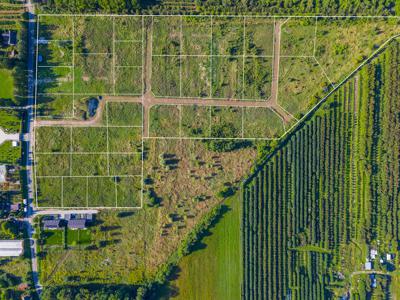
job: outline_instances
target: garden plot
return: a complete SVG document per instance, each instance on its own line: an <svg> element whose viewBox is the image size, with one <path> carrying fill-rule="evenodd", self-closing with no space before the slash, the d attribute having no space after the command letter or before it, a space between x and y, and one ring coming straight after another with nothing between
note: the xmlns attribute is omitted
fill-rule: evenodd
<svg viewBox="0 0 400 300"><path fill-rule="evenodd" d="M53 126L35 127L35 175L36 199L38 207L135 207L141 207L142 149L142 108L140 103L119 102L110 102L105 105L101 122L92 126Z"/></svg>

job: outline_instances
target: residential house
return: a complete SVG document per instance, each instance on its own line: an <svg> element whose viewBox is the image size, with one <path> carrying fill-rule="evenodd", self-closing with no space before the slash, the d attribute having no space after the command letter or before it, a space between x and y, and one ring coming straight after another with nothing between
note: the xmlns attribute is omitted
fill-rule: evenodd
<svg viewBox="0 0 400 300"><path fill-rule="evenodd" d="M68 221L68 228L73 230L80 229L86 229L86 219L73 219Z"/></svg>
<svg viewBox="0 0 400 300"><path fill-rule="evenodd" d="M59 229L61 228L60 224L60 220L58 219L52 219L48 220L43 220L43 228L46 230L54 230Z"/></svg>

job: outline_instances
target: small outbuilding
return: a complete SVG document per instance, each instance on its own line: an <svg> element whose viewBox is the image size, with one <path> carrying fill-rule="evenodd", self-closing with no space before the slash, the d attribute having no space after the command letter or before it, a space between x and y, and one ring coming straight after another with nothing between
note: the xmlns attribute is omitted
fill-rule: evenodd
<svg viewBox="0 0 400 300"><path fill-rule="evenodd" d="M43 220L43 228L46 230L56 230L61 228L60 224L60 220L56 219L51 219L53 220Z"/></svg>
<svg viewBox="0 0 400 300"><path fill-rule="evenodd" d="M16 257L20 256L23 252L23 240L0 240L0 257Z"/></svg>
<svg viewBox="0 0 400 300"><path fill-rule="evenodd" d="M73 230L80 229L86 229L86 219L73 219L68 221L68 228Z"/></svg>
<svg viewBox="0 0 400 300"><path fill-rule="evenodd" d="M10 207L10 211L14 212L19 211L20 207L20 204L18 203L16 204L11 204Z"/></svg>
<svg viewBox="0 0 400 300"><path fill-rule="evenodd" d="M8 46L13 46L17 44L17 32L13 30L7 30L9 31L3 32L2 36L3 40L3 44L4 44Z"/></svg>
<svg viewBox="0 0 400 300"><path fill-rule="evenodd" d="M368 261L365 263L365 270L367 271L372 270L372 262Z"/></svg>

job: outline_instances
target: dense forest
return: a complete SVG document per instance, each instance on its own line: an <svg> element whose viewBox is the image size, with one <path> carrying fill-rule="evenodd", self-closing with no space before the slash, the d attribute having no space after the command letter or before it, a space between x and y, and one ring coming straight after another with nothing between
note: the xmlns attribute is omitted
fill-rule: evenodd
<svg viewBox="0 0 400 300"><path fill-rule="evenodd" d="M312 116L287 138L282 143L266 162L243 186L243 260L244 270L243 299L331 299L346 295L352 287L350 282L353 275L363 269L369 248L375 248L380 253L396 253L399 248L400 225L398 217L400 213L400 162L399 158L400 114L399 84L400 74L400 43L394 40L385 51L366 65L350 80L338 89ZM352 299L370 299L378 289L370 289L371 284L367 284L365 289L351 294ZM392 267L390 262L380 262L375 267L386 275Z"/></svg>
<svg viewBox="0 0 400 300"><path fill-rule="evenodd" d="M127 13L152 13L157 14L161 13L170 14L193 13L193 14L204 13L214 14L229 13L244 13L266 15L280 14L301 15L313 14L324 15L395 15L400 13L399 4L392 0L375 0L359 1L339 0L335 1L331 0L318 0L314 1L306 0L300 0L296 1L290 0L275 1L267 0L251 0L243 1L235 0L231 1L221 0L177 0L173 1L163 0L116 0L112 1L102 0L48 0L42 7L45 11L52 12L71 12L75 13L90 12Z"/></svg>

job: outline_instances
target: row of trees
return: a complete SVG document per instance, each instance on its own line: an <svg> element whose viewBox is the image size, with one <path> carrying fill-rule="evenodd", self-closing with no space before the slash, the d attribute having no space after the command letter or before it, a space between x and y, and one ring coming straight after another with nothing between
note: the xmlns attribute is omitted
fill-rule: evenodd
<svg viewBox="0 0 400 300"><path fill-rule="evenodd" d="M400 165L399 150L400 122L399 67L400 43L395 41L378 57L362 69L359 75L346 83L301 127L278 146L274 153L243 186L243 261L244 267L243 298L248 299L284 299L291 295L291 299L329 299L334 296L332 287L333 269L347 268L338 252L352 241L379 246L385 251L396 251L399 245Z"/></svg>
<svg viewBox="0 0 400 300"><path fill-rule="evenodd" d="M99 11L117 13L132 13L140 11L158 13L171 13L175 14L184 13L210 13L214 14L229 13L247 13L267 15L280 14L296 14L300 15L309 14L336 15L352 15L356 14L369 15L392 15L400 12L398 5L395 0L375 0L359 1L340 0L336 1L328 0L319 0L315 1L303 0L294 2L290 0L275 1L271 0L255 0L249 1L229 0L179 0L175 1L159 0L116 0L112 1L102 0L77 0L73 1L65 0L48 0L45 6L49 11L64 12L90 12Z"/></svg>

